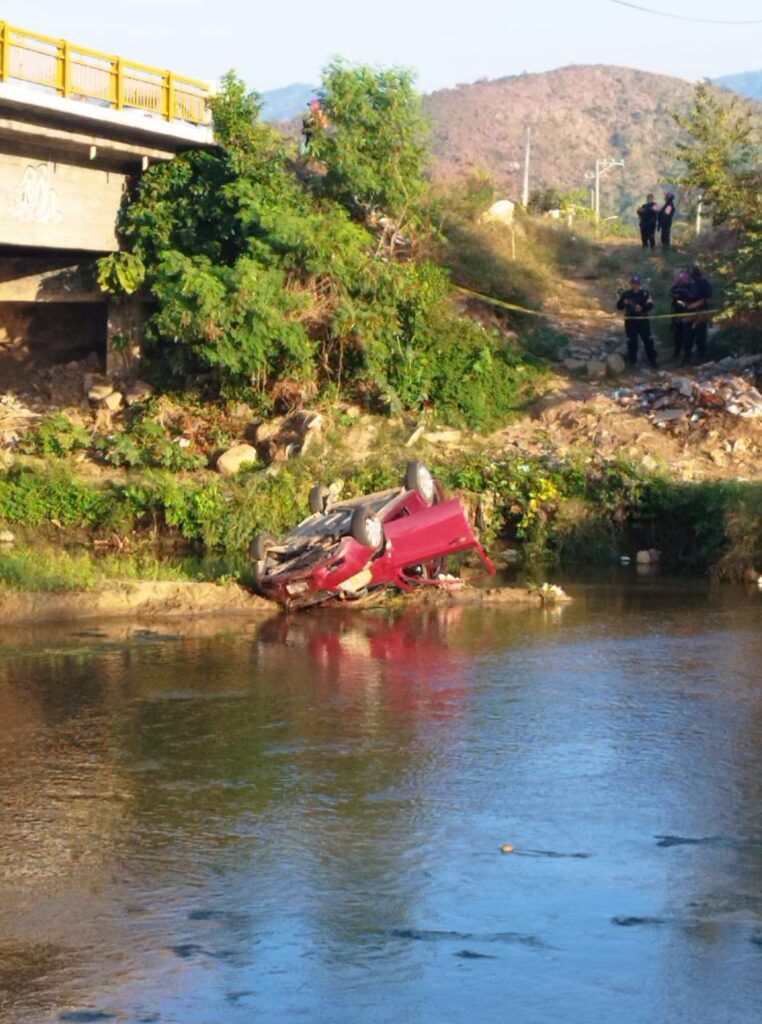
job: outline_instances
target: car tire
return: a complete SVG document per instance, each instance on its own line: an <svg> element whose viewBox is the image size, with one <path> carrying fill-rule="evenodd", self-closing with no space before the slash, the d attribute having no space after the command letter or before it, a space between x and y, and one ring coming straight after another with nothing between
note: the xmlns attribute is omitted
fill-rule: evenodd
<svg viewBox="0 0 762 1024"><path fill-rule="evenodd" d="M254 536L250 542L249 547L249 554L253 563L265 561L269 550L277 544L277 539L270 532Z"/></svg>
<svg viewBox="0 0 762 1024"><path fill-rule="evenodd" d="M383 526L380 520L371 514L369 510L359 506L353 513L350 528L351 535L358 543L375 551L380 550L385 542Z"/></svg>
<svg viewBox="0 0 762 1024"><path fill-rule="evenodd" d="M252 580L254 592L260 596L265 596L262 586L262 580L266 574L268 553L278 541L272 534L265 533L256 536L250 541L249 550L252 567Z"/></svg>
<svg viewBox="0 0 762 1024"><path fill-rule="evenodd" d="M311 489L309 493L309 509L312 514L324 514L326 511L330 494L329 490L324 484L315 484Z"/></svg>
<svg viewBox="0 0 762 1024"><path fill-rule="evenodd" d="M433 476L427 466L419 460L413 460L407 464L404 480L404 486L406 490L416 492L427 505L433 505L437 499L437 488Z"/></svg>

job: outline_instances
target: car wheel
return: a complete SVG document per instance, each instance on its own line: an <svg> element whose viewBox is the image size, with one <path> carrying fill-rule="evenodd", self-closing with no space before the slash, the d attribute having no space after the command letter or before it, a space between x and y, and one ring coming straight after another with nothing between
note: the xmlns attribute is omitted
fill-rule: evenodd
<svg viewBox="0 0 762 1024"><path fill-rule="evenodd" d="M266 533L255 536L250 542L249 547L249 554L252 562L264 562L270 549L277 544L277 539L271 533Z"/></svg>
<svg viewBox="0 0 762 1024"><path fill-rule="evenodd" d="M436 485L433 477L427 466L419 460L415 460L408 463L404 480L405 490L417 492L427 505L433 504L437 496Z"/></svg>
<svg viewBox="0 0 762 1024"><path fill-rule="evenodd" d="M376 551L381 549L385 540L383 526L380 520L371 514L366 508L358 507L353 514L350 529L351 536L359 543Z"/></svg>
<svg viewBox="0 0 762 1024"><path fill-rule="evenodd" d="M316 484L311 489L309 493L309 506L311 514L325 514L330 494L328 487L322 484Z"/></svg>

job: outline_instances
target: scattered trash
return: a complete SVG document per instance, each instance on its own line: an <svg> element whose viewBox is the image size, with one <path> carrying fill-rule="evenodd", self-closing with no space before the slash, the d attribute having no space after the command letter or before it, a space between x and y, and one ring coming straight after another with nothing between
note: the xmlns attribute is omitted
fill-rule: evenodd
<svg viewBox="0 0 762 1024"><path fill-rule="evenodd" d="M725 412L733 416L748 419L762 418L762 395L757 386L762 373L762 355L705 364L697 368L695 379L661 373L656 383L642 383L630 388L619 387L611 391L611 398L621 406L642 412L653 413L653 422L658 425L687 418L689 422L694 424L713 414Z"/></svg>

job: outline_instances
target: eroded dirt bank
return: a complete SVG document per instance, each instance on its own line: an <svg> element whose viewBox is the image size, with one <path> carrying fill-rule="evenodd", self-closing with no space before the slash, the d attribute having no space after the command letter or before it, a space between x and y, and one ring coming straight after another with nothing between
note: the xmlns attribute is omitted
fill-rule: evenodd
<svg viewBox="0 0 762 1024"><path fill-rule="evenodd" d="M276 606L235 584L216 585L211 583L163 581L126 581L106 584L94 590L51 592L33 592L7 591L0 594L0 620L5 624L70 623L123 618L158 619L179 617L268 615L277 612Z"/></svg>
<svg viewBox="0 0 762 1024"><path fill-rule="evenodd" d="M248 617L260 618L283 613L279 605L254 595L237 584L220 585L200 582L126 581L108 584L93 590L55 592L27 592L7 590L0 595L0 620L4 625L25 626L40 624L68 624L125 619L144 622L213 617L218 622L228 616L239 624ZM538 607L559 599L539 588L531 589L511 587L478 588L468 586L452 592L434 590L397 598L382 594L372 603L376 606L386 603L396 606L417 603L449 603L495 605L518 607ZM358 606L334 604L329 606L339 612ZM305 611L293 614L310 614Z"/></svg>

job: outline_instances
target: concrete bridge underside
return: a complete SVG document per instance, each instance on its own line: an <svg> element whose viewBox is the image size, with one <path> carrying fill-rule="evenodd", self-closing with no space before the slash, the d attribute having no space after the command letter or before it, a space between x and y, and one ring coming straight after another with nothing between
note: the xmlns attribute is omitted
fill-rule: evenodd
<svg viewBox="0 0 762 1024"><path fill-rule="evenodd" d="M118 249L117 218L130 180L139 176L152 162L169 160L186 147L211 144L211 132L196 126L174 125L146 116L126 116L85 104L62 100L0 85L0 392L16 386L20 370L33 364L67 362L98 351L104 368L116 370L123 355L109 344L114 335L129 339L128 351L142 342L142 304L113 305L97 287L95 259Z"/></svg>

